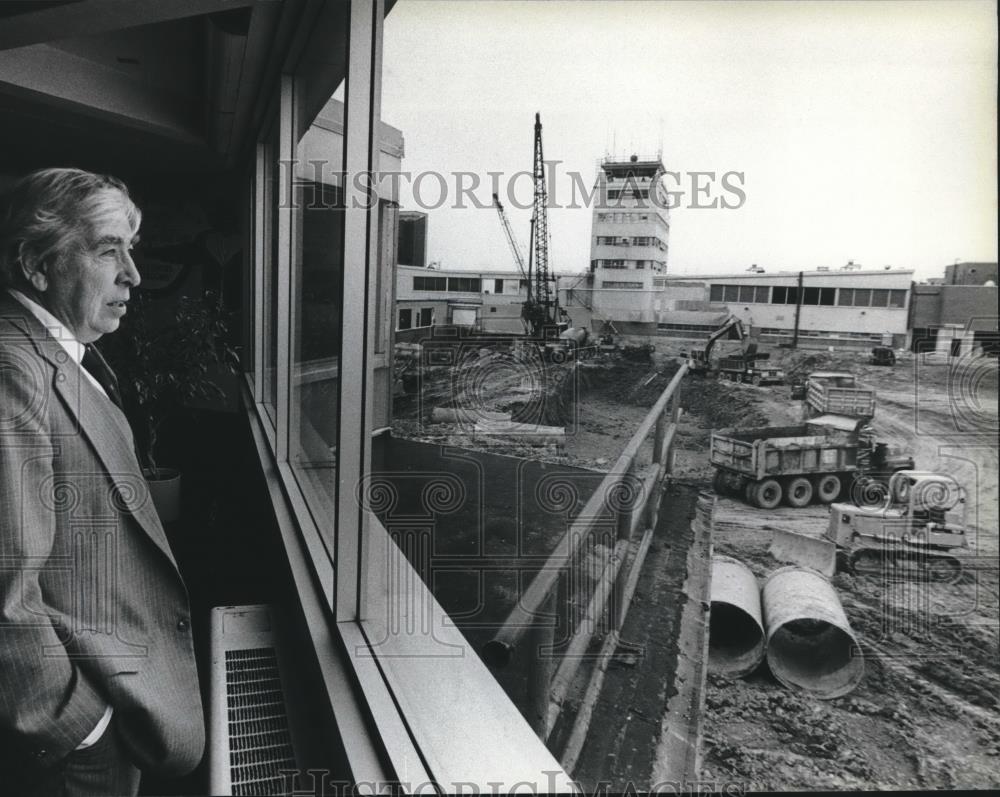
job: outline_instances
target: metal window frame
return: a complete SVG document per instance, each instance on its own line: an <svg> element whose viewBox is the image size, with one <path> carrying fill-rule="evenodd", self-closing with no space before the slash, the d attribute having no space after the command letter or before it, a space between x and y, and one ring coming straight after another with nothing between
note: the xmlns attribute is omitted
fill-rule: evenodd
<svg viewBox="0 0 1000 797"><path fill-rule="evenodd" d="M362 595L362 573L369 556L391 556L400 570L410 567L400 551L379 546L387 532L355 498L357 485L371 470L370 424L373 417L374 312L370 307L377 289L379 202L367 203L362 186L345 180L343 296L356 299L344 302L341 330L354 330L354 344L343 334L340 370L353 376L339 384L337 495L330 513L337 519L333 538L319 527L289 462L292 403L292 196L294 145L294 78L286 73L278 82L279 161L284 163L277 194L284 199L278 210L278 257L276 265L278 386L273 429L263 403L263 368L246 381L250 423L299 597L354 776L369 783L394 779L422 786L434 778L443 785L468 786L471 778L486 787L511 777L539 792L558 781L561 792L569 781L479 659L463 648L463 656L444 662L427 658L405 638L391 638L388 649L371 635L378 630L380 616L368 611ZM343 151L345 172L378 172L382 29L387 0L351 0ZM409 606L432 601L438 622L448 619L417 575L403 594L376 584L383 600ZM264 357L263 279L254 284L254 363ZM256 226L253 273L260 276L264 261L263 225ZM495 732L479 719L492 714L504 728L504 747L495 746ZM455 693L425 688L430 675L455 685ZM459 632L445 623L437 631L457 645L467 645ZM258 188L265 176L262 147L258 144L255 163ZM259 190L253 209L257 221L269 211ZM467 755L471 746L482 752L479 757ZM463 712L456 699L474 710Z"/></svg>

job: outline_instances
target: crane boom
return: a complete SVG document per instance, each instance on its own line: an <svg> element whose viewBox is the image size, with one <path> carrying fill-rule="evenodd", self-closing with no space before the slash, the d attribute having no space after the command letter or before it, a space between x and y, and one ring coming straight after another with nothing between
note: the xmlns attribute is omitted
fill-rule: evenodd
<svg viewBox="0 0 1000 797"><path fill-rule="evenodd" d="M496 193L493 193L493 199L494 205L497 209L507 240L516 264L523 279L528 280L528 275L524 257L522 250L515 237L505 210Z"/></svg>
<svg viewBox="0 0 1000 797"><path fill-rule="evenodd" d="M533 334L541 335L545 327L556 325L559 318L557 293L552 289L552 277L549 270L548 259L550 242L547 221L547 192L542 141L542 129L540 114L536 112L534 130L534 161L533 166L534 198L531 225L531 243L528 266L528 297L523 307L522 315L531 326Z"/></svg>

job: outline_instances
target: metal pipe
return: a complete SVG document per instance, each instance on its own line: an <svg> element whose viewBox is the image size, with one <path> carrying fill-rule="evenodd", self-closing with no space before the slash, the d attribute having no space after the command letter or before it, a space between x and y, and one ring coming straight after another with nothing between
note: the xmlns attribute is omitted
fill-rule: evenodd
<svg viewBox="0 0 1000 797"><path fill-rule="evenodd" d="M773 674L783 685L802 689L821 699L830 699L847 694L857 686L863 676L864 662L857 640L851 628L838 597L830 581L816 571L795 565L775 570L765 581L762 592L764 622L767 633L767 662Z"/></svg>
<svg viewBox="0 0 1000 797"><path fill-rule="evenodd" d="M765 637L762 617L759 585L752 571L742 562L726 555L714 555L712 559L710 636L708 665L711 672L728 677L743 677L754 671L761 663L765 654Z"/></svg>

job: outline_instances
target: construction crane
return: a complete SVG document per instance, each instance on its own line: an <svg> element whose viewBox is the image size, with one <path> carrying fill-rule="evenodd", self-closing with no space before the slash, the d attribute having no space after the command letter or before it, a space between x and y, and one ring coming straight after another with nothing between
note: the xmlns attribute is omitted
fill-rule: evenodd
<svg viewBox="0 0 1000 797"><path fill-rule="evenodd" d="M506 214L505 210L496 193L493 193L493 199L494 205L498 212L507 240L516 264L523 280L528 281L528 274L523 253L520 246L515 237L511 226Z"/></svg>
<svg viewBox="0 0 1000 797"><path fill-rule="evenodd" d="M545 175L540 114L536 112L534 130L534 162L533 169L534 195L528 268L528 296L522 307L522 316L531 328L532 334L538 337L544 336L546 328L565 326L564 321L565 311L560 312L557 293L552 286L553 279L548 268L549 236L547 221L547 191Z"/></svg>

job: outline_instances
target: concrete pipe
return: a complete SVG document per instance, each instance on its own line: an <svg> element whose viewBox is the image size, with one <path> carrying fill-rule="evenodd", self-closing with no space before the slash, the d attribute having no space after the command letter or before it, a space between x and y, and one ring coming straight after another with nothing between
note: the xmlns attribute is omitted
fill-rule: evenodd
<svg viewBox="0 0 1000 797"><path fill-rule="evenodd" d="M728 677L743 677L755 670L764 658L765 648L764 627L762 621L759 587L755 576L746 565L728 556L714 555L712 561L710 629L708 667L711 672Z"/></svg>
<svg viewBox="0 0 1000 797"><path fill-rule="evenodd" d="M765 580L762 592L764 622L767 633L767 661L772 672L783 685L802 689L821 699L831 699L847 694L857 686L863 675L864 661L839 599L830 581L814 570L795 566L777 569Z"/></svg>

